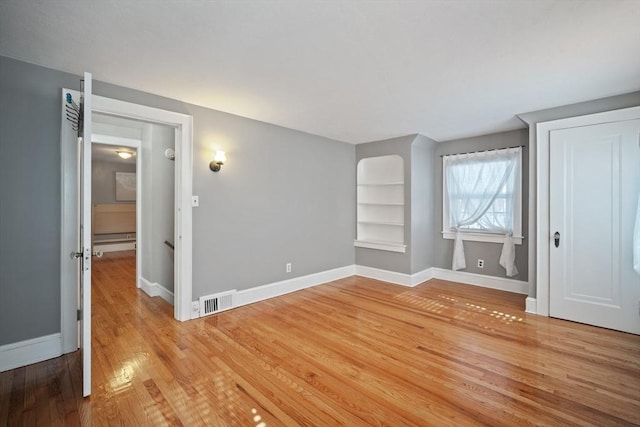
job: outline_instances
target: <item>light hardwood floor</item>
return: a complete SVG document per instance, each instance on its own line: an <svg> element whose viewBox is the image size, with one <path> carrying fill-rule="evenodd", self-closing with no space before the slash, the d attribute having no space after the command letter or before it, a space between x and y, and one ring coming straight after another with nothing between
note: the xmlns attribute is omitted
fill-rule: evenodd
<svg viewBox="0 0 640 427"><path fill-rule="evenodd" d="M524 296L443 281L433 280L411 289L359 277L353 277L182 324L172 320L172 307L159 298L150 298L134 287L135 258L129 253L119 253L94 262L93 305L93 395L82 400L78 353L0 374L0 425L126 425L137 426L182 425L186 426L371 425L506 425L631 425L640 423L640 337L632 335L523 313Z"/></svg>

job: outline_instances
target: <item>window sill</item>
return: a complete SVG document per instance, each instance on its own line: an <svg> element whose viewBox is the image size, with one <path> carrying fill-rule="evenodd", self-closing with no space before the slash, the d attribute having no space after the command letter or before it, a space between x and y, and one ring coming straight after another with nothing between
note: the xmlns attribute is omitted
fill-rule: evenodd
<svg viewBox="0 0 640 427"><path fill-rule="evenodd" d="M504 235L498 234L482 233L464 232L460 233L463 241L487 242L490 243L504 243ZM455 239L456 233L448 231L441 232L444 239ZM513 236L513 240L516 245L521 245L525 237L519 236Z"/></svg>

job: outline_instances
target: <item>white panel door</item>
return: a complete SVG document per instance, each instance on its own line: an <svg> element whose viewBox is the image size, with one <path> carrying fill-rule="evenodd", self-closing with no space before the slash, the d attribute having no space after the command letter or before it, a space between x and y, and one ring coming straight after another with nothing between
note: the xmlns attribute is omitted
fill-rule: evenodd
<svg viewBox="0 0 640 427"><path fill-rule="evenodd" d="M640 119L550 131L550 316L633 333L640 334L640 277L632 267L632 240L636 210L640 189Z"/></svg>
<svg viewBox="0 0 640 427"><path fill-rule="evenodd" d="M83 117L83 123L81 137L82 141L80 145L80 172L79 176L80 192L80 234L82 258L80 278L80 328L81 332L80 345L82 360L83 396L89 396L91 392L91 269L92 253L91 218L91 170L92 160L91 137L92 131L91 127L92 121L92 77L90 73L84 73L84 84L82 93Z"/></svg>

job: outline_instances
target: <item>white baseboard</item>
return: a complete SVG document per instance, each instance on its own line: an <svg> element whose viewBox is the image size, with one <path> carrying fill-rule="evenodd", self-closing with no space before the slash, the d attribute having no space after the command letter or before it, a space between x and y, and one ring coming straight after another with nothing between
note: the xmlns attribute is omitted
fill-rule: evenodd
<svg viewBox="0 0 640 427"><path fill-rule="evenodd" d="M412 274L411 276L411 280L412 286L416 286L429 280L433 278L434 278L434 273L433 268L429 268L424 270L417 273Z"/></svg>
<svg viewBox="0 0 640 427"><path fill-rule="evenodd" d="M433 278L451 281L484 287L522 294L528 295L529 289L528 282L492 276L483 275L474 273L455 271L433 267Z"/></svg>
<svg viewBox="0 0 640 427"><path fill-rule="evenodd" d="M57 333L40 337L6 345L0 346L0 372L2 372L24 366L61 356L62 354L61 333Z"/></svg>
<svg viewBox="0 0 640 427"><path fill-rule="evenodd" d="M142 277L140 277L139 280L140 289L141 289L150 296L153 297L159 296L173 306L174 303L174 293L168 290L164 287L158 283L153 283Z"/></svg>
<svg viewBox="0 0 640 427"><path fill-rule="evenodd" d="M535 314L537 314L537 298L527 297L526 300L525 312Z"/></svg>
<svg viewBox="0 0 640 427"><path fill-rule="evenodd" d="M355 275L366 277L399 285L411 287L412 286L411 279L411 275L404 273L395 272L371 267L358 265L355 265Z"/></svg>
<svg viewBox="0 0 640 427"><path fill-rule="evenodd" d="M133 250L137 249L136 248L136 242L127 242L123 243L103 244L96 244L92 246L94 251L100 250L105 253L110 252Z"/></svg>
<svg viewBox="0 0 640 427"><path fill-rule="evenodd" d="M358 265L352 265L264 285L239 291L233 294L233 308L239 307L282 295L355 275L372 278L390 283L408 287L413 287L434 278L523 294L528 294L528 282L464 272L456 272L449 270L432 267L411 275L407 274ZM153 285L141 277L141 289L153 296L150 287ZM200 317L199 310L199 301L194 301L192 319Z"/></svg>
<svg viewBox="0 0 640 427"><path fill-rule="evenodd" d="M390 271L366 266L356 265L355 268L355 274L361 276L409 287L412 287L424 282L433 278L433 269L430 268L411 275L409 274Z"/></svg>
<svg viewBox="0 0 640 427"><path fill-rule="evenodd" d="M354 266L351 265L295 278L256 287L239 291L234 295L234 307L238 307L293 292L322 284L354 275Z"/></svg>

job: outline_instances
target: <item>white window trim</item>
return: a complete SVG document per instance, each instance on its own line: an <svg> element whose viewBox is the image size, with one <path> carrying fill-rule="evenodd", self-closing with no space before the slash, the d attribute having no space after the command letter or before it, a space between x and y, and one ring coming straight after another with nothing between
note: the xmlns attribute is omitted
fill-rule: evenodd
<svg viewBox="0 0 640 427"><path fill-rule="evenodd" d="M469 232L461 231L460 234L463 241L487 242L488 243L504 243L505 236L503 234L487 233L473 232ZM443 239L455 239L456 233L451 231L443 231L441 232ZM520 235L511 236L515 245L521 245L524 239L524 237Z"/></svg>
<svg viewBox="0 0 640 427"><path fill-rule="evenodd" d="M524 237L522 234L522 195L523 191L522 184L522 148L521 148L518 161L518 172L516 178L516 186L521 190L516 193L516 204L514 212L514 231L512 236L514 244L519 245L523 243ZM445 168L443 161L442 166L442 221L443 229L441 232L443 239L455 239L456 232L450 230L449 221L449 209L445 184ZM504 243L504 234L476 231L460 231L459 233L463 241L469 241L493 243Z"/></svg>

